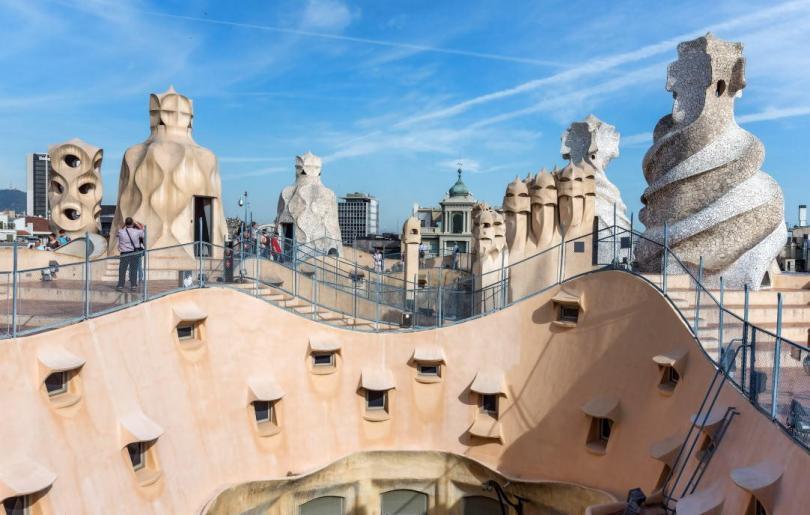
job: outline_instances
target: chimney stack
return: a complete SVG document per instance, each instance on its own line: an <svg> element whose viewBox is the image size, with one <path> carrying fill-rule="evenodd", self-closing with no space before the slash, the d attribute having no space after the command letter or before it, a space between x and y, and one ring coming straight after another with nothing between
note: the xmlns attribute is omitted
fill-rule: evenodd
<svg viewBox="0 0 810 515"><path fill-rule="evenodd" d="M801 227L807 226L807 206L803 204L799 206L799 221L798 225Z"/></svg>

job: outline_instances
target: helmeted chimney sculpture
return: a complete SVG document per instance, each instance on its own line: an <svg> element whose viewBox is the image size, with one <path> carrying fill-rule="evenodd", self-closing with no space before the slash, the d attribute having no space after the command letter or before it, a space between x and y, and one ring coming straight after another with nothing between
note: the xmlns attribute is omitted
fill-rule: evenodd
<svg viewBox="0 0 810 515"><path fill-rule="evenodd" d="M50 220L51 229L55 232L63 230L73 239L83 236L87 233L96 234L100 232L101 201L103 194L101 171L103 150L76 138L64 143L50 146L48 152L50 156L52 173L49 178L48 199L51 207Z"/></svg>
<svg viewBox="0 0 810 515"><path fill-rule="evenodd" d="M599 228L603 229L613 225L614 204L616 208L616 225L621 228L629 228L630 223L627 213L627 209L621 197L619 189L607 178L606 169L610 161L619 156L619 145L620 135L616 130L614 126L604 122L593 115L589 115L584 121L571 123L562 135L561 152L563 158L568 160L572 164L591 169L595 179L596 215L599 219Z"/></svg>
<svg viewBox="0 0 810 515"><path fill-rule="evenodd" d="M170 87L165 93L150 95L149 105L151 133L145 142L131 147L125 152L120 173L118 201L110 238L110 252L117 252L117 230L129 216L147 226L147 248L156 248L190 243L200 239L219 246L223 245L227 230L221 198L221 184L216 156L209 149L199 146L192 138L193 105L191 100ZM193 255L194 249L188 244L181 252Z"/></svg>
<svg viewBox="0 0 810 515"><path fill-rule="evenodd" d="M498 284L504 284L506 280L506 273L509 262L508 249L506 243L506 228L503 215L482 202L474 206L472 212L473 228L472 233L473 243L472 248L473 260L472 269L476 294L474 312L487 312L503 306L507 300Z"/></svg>
<svg viewBox="0 0 810 515"><path fill-rule="evenodd" d="M310 152L296 157L295 170L295 183L284 188L279 196L276 223L285 238L294 238L299 243L307 243L324 253L342 255L342 248L336 194L321 182L322 163L320 158Z"/></svg>
<svg viewBox="0 0 810 515"><path fill-rule="evenodd" d="M649 185L641 199L645 206L640 213L640 219L646 227L645 238L663 243L666 222L669 246L688 268L697 269L702 256L706 283L713 284L722 276L729 287L741 287L746 284L758 289L766 272L786 240L782 191L776 181L758 169L764 160L764 146L755 136L738 126L734 118L734 102L745 86L743 47L741 43L723 41L709 35L678 44L678 59L669 65L666 88L674 97L672 113L662 118L655 127L652 146L643 158L643 173ZM662 265L661 246L641 239L635 255L647 270L659 271Z"/></svg>

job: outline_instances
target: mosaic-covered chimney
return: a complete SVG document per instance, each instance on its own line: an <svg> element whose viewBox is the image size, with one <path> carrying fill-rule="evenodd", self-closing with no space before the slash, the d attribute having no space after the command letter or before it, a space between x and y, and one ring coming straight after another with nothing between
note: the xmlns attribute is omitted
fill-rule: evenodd
<svg viewBox="0 0 810 515"><path fill-rule="evenodd" d="M664 224L668 225L668 245L687 267L695 270L702 256L704 264L704 278L710 284L716 283L721 275L729 287L741 287L746 284L758 289L766 272L784 244L786 236L782 190L774 179L759 170L764 158L764 146L755 136L738 126L734 118L734 102L745 86L743 48L741 43L724 41L709 35L678 44L678 59L669 65L666 89L674 94L672 113L662 118L654 129L653 144L643 159L643 173L649 185L640 198L645 207L640 211L640 219L646 227L645 238L660 242L664 239ZM640 263L649 270L661 270L661 246L641 239L636 255Z"/></svg>

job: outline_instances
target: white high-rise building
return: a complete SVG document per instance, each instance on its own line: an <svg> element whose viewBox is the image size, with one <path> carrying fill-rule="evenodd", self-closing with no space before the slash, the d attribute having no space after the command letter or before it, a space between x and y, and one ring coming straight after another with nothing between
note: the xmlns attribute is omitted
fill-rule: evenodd
<svg viewBox="0 0 810 515"><path fill-rule="evenodd" d="M27 154L26 165L27 174L26 203L26 214L33 216L39 216L45 218L49 218L48 189L50 170L50 159L48 154L38 153Z"/></svg>
<svg viewBox="0 0 810 515"><path fill-rule="evenodd" d="M352 245L356 239L371 235L379 234L379 203L375 197L363 193L355 192L346 195L338 200L338 217L343 243L347 245Z"/></svg>

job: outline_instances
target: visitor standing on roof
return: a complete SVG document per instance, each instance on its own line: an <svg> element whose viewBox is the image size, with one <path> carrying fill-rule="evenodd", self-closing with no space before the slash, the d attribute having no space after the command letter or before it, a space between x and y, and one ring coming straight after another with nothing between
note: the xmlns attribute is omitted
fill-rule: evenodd
<svg viewBox="0 0 810 515"><path fill-rule="evenodd" d="M130 288L132 292L137 291L140 260L144 250L143 246L144 234L144 225L134 220L130 217L126 217L124 226L118 230L118 249L120 253L117 291L123 291L127 272L129 270Z"/></svg>
<svg viewBox="0 0 810 515"><path fill-rule="evenodd" d="M271 247L272 255L274 260L279 262L283 262L283 258L282 249L279 240L278 233L274 232L271 238Z"/></svg>
<svg viewBox="0 0 810 515"><path fill-rule="evenodd" d="M67 235L65 230L60 228L57 240L60 246L64 246L65 245L71 241L71 238Z"/></svg>
<svg viewBox="0 0 810 515"><path fill-rule="evenodd" d="M381 252L378 247L373 255L374 267L375 272L379 273L383 273L383 257Z"/></svg>

